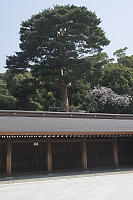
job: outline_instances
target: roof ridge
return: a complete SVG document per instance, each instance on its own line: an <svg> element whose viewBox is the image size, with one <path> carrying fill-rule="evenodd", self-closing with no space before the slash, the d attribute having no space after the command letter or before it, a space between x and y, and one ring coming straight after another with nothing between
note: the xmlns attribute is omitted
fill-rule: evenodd
<svg viewBox="0 0 133 200"><path fill-rule="evenodd" d="M102 113L90 113L74 112L57 112L41 111L30 111L14 110L0 110L0 116L8 116L25 117L52 117L69 118L89 118L106 119L128 119L133 120L133 114L118 114Z"/></svg>

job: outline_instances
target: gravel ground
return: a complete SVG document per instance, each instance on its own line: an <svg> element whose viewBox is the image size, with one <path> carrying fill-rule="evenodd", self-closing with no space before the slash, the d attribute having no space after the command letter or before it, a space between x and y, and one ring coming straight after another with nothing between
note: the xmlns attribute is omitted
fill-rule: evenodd
<svg viewBox="0 0 133 200"><path fill-rule="evenodd" d="M7 182L3 184L0 184L0 200L56 200L93 200L133 200L133 192L132 188L133 182L133 171L132 173L118 174L120 173L112 174L107 174L92 176L88 175L82 176L74 176L53 178L45 179L27 180L21 181L21 180L14 182Z"/></svg>

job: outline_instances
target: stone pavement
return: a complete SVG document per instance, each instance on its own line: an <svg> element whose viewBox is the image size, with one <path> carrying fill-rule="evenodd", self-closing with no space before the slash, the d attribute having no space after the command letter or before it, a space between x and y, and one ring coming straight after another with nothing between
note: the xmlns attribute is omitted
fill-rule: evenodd
<svg viewBox="0 0 133 200"><path fill-rule="evenodd" d="M46 178L39 176L41 177L30 179L26 178L22 179L13 179L6 181L1 181L0 188L0 200L57 200L112 200L133 200L133 191L132 187L133 183L133 171L128 171L126 172L120 172L112 173L114 172L106 173L98 173L96 174L82 173L78 175L60 176L47 176Z"/></svg>

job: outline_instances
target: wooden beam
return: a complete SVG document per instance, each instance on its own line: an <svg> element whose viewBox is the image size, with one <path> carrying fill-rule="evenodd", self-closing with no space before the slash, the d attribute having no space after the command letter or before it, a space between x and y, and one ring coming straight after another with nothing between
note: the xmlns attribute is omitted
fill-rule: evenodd
<svg viewBox="0 0 133 200"><path fill-rule="evenodd" d="M7 155L6 166L6 170L7 176L11 176L11 172L12 162L12 147L11 143L8 143L7 146Z"/></svg>
<svg viewBox="0 0 133 200"><path fill-rule="evenodd" d="M87 152L86 145L86 141L83 141L82 146L82 161L83 169L86 170L87 170Z"/></svg>
<svg viewBox="0 0 133 200"><path fill-rule="evenodd" d="M16 139L18 138L12 138L11 141L12 144L23 143L32 143L36 142L41 143L63 143L68 142L72 143L72 142L76 143L80 143L84 141L84 139L86 139L86 142L105 142L109 141L108 142L112 141L112 138L91 138L87 137L87 138L80 137L70 138L65 138L61 137L63 138L59 137L61 138L54 137L51 137L47 138L32 138L34 139L28 138L22 138ZM0 144L7 144L8 142L8 140L4 138L5 139L0 140ZM128 140L127 138L125 139L125 138L122 140ZM130 140L133 140L131 137Z"/></svg>
<svg viewBox="0 0 133 200"><path fill-rule="evenodd" d="M114 166L117 170L118 166L118 149L117 142L116 138L113 138L113 154L114 162Z"/></svg>
<svg viewBox="0 0 133 200"><path fill-rule="evenodd" d="M48 171L50 174L52 171L52 144L50 143L48 143L48 146L47 157Z"/></svg>
<svg viewBox="0 0 133 200"><path fill-rule="evenodd" d="M91 136L89 135L94 136L106 136L110 135L111 136L128 135L133 135L133 131L115 131L117 132L111 131L105 131L107 132L103 131L68 131L70 132L66 131L54 131L54 130L50 132L48 131L49 132L37 131L10 131L10 130L6 132L4 131L5 132L0 131L0 136L8 136L6 137L11 136L9 137L14 136L41 136L45 135L49 136L52 135L50 136L56 135L54 136L61 135L82 135L80 136L86 135Z"/></svg>

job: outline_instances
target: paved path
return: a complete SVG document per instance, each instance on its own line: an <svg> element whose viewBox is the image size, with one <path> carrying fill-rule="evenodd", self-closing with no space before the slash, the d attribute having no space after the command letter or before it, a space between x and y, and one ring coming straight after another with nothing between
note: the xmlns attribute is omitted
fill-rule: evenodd
<svg viewBox="0 0 133 200"><path fill-rule="evenodd" d="M3 184L0 184L0 200L133 200L133 172L129 172L131 173L126 173L122 174L118 173L112 174L97 175L95 176L91 175L79 176L66 177L43 179L30 180L11 182Z"/></svg>

